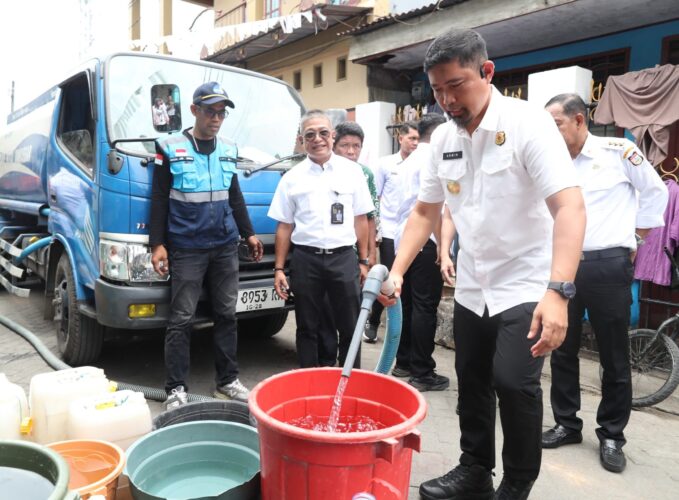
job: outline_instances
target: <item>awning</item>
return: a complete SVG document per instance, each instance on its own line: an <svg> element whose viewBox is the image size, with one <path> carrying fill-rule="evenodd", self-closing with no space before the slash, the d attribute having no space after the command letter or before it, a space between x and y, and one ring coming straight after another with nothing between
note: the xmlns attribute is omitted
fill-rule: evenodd
<svg viewBox="0 0 679 500"><path fill-rule="evenodd" d="M209 55L205 60L230 65L239 65L251 58L272 50L295 42L318 33L356 16L364 16L373 11L371 7L366 7L343 5L328 5L322 4L312 8L313 16L302 16L301 26L293 28L290 33L284 33L280 26L273 27L263 32L249 37L228 47ZM306 20L311 17L311 21Z"/></svg>
<svg viewBox="0 0 679 500"><path fill-rule="evenodd" d="M515 0L511 2L504 0L491 0L483 2L464 0L443 0L442 2L396 16L387 16L357 29L350 30L343 33L354 36L348 58L354 62L366 64L377 63L388 69L413 69L421 66L427 48L433 39L452 28L472 28L478 31L486 41L490 58L495 58L537 50L649 25L679 19L677 0L657 0L646 2L640 9L638 0L616 0L615 4L598 0Z"/></svg>

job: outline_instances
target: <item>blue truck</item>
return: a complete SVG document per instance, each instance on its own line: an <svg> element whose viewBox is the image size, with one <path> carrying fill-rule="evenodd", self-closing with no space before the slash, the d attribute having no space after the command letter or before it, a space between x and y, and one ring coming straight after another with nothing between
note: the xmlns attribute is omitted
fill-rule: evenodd
<svg viewBox="0 0 679 500"><path fill-rule="evenodd" d="M219 133L237 144L239 180L255 230L265 247L265 257L259 264L250 260L245 245L240 253L238 320L240 333L272 336L284 326L291 304L282 300L273 290L274 244L275 222L266 215L279 179L299 157L295 152L298 123L304 108L297 92L279 79L223 65L140 53L120 53L88 61L63 80L25 106L11 113L0 133L0 283L11 293L26 296L38 281L44 285L44 318L54 320L60 354L67 363L77 365L95 362L101 351L107 331L162 328L169 315L170 282L155 273L149 260L148 229L156 139L192 126L191 106L193 90L203 82L218 81L236 104ZM209 321L211 313L203 296L196 315L196 322Z"/></svg>

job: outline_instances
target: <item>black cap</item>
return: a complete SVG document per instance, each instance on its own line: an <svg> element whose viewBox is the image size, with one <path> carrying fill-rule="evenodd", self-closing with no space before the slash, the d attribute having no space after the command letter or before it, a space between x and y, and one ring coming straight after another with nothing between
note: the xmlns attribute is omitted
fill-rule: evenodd
<svg viewBox="0 0 679 500"><path fill-rule="evenodd" d="M210 105L224 101L228 107L235 108L234 103L229 98L226 92L218 82L208 82L199 86L195 91L193 95L193 103L197 105Z"/></svg>

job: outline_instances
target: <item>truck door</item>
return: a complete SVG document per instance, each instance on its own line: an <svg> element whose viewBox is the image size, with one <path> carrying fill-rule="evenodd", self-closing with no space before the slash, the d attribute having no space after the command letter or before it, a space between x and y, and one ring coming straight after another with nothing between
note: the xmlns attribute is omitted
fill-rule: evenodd
<svg viewBox="0 0 679 500"><path fill-rule="evenodd" d="M60 94L56 110L55 133L52 138L51 158L48 163L50 169L48 202L52 211L49 231L62 237L71 252L76 289L76 296L79 301L92 299L94 283L98 275L97 253L95 236L97 229L96 217L93 208L97 206L97 193L94 182L96 171L97 146L92 87L89 70L77 74L60 85Z"/></svg>

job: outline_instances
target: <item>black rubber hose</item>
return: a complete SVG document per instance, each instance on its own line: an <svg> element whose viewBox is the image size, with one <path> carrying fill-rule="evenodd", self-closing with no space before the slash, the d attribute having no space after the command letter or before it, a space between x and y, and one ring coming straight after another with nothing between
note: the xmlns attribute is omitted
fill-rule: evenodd
<svg viewBox="0 0 679 500"><path fill-rule="evenodd" d="M72 368L52 353L36 335L17 323L4 316L0 315L0 323L9 330L19 335L32 345L32 346L45 362L54 370L62 370ZM146 399L162 402L166 400L167 396L164 390L155 388L120 382L115 382L118 390L129 390L142 393ZM188 394L188 401L220 401L219 399L197 394Z"/></svg>

